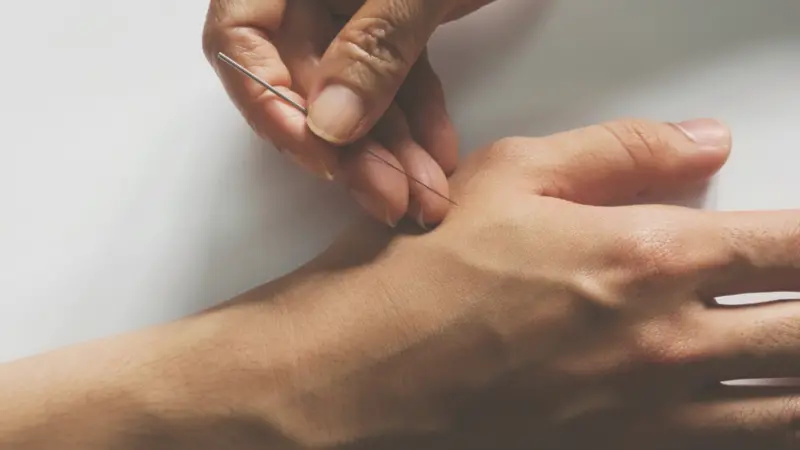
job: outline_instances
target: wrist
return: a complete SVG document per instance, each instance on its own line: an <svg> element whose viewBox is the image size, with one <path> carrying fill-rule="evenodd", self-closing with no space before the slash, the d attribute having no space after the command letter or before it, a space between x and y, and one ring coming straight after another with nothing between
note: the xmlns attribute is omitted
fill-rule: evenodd
<svg viewBox="0 0 800 450"><path fill-rule="evenodd" d="M218 331L213 341L226 351L222 359L227 367L237 367L235 382L227 380L228 404L246 405L246 415L263 418L268 429L277 430L299 448L335 448L339 443L435 434L449 427L450 415L443 393L452 393L453 374L443 357L450 354L443 348L429 348L427 341L441 330L441 310L428 292L429 284L419 272L421 268L405 246L390 246L379 255L348 245L346 253L330 252L295 273L267 285L207 314L202 320L216 322ZM368 261L353 260L367 254L373 258ZM367 241L361 234L360 243Z"/></svg>
<svg viewBox="0 0 800 450"><path fill-rule="evenodd" d="M473 348L462 336L449 336L443 349L426 343L442 329L444 309L437 306L426 272L416 261L412 245L361 245L369 241L361 234L357 245L344 245L345 253L334 249L300 270L208 311L170 324L106 340L92 342L0 367L0 412L4 417L13 413L1 405L13 405L16 421L0 423L0 443L21 449L78 448L89 450L104 448L134 449L155 447L166 442L174 449L208 447L267 448L277 449L336 448L338 444L357 442L406 442L412 438L415 448L422 448L420 440L448 429L451 415L443 393L457 390L465 373L474 376L474 368L464 366L465 360L443 360L459 353L449 345Z"/></svg>
<svg viewBox="0 0 800 450"><path fill-rule="evenodd" d="M379 361L386 334L372 338L365 347L360 325L351 321L345 313L361 302L380 301L380 291L369 281L371 269L340 275L302 271L253 291L228 304L174 323L114 338L74 346L0 367L0 447L23 449L78 448L89 450L108 448L130 449L155 448L168 442L172 449L235 447L244 450L268 447L273 449L334 448L338 444L412 431L418 426L417 414L411 415L398 387L371 367ZM360 285L356 294L344 294L353 283Z"/></svg>
<svg viewBox="0 0 800 450"><path fill-rule="evenodd" d="M385 279L375 265L330 272L303 270L277 282L265 298L235 303L218 318L230 325L221 340L229 343L230 366L243 368L237 398L253 417L264 417L266 427L281 432L297 448L333 448L342 443L426 433L441 427L441 415L435 406L434 396L425 396L424 367L399 361L396 354L409 347L411 322L393 316ZM269 315L269 327L262 320Z"/></svg>

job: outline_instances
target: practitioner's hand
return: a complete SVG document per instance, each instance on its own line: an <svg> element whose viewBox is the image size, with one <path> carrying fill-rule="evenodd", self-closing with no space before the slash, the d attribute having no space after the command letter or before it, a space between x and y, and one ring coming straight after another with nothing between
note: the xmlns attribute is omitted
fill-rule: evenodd
<svg viewBox="0 0 800 450"><path fill-rule="evenodd" d="M457 161L457 137L448 115L440 82L424 54L428 39L439 24L458 18L486 4L491 0L290 0L211 0L204 35L204 49L232 98L255 131L304 167L326 179L335 179L347 187L372 216L394 227L406 213L424 227L438 224L451 206L447 201L367 153L369 149L444 196L449 196L447 177L454 169ZM302 104L310 106L308 121L302 114L216 59L217 52L225 53Z"/></svg>

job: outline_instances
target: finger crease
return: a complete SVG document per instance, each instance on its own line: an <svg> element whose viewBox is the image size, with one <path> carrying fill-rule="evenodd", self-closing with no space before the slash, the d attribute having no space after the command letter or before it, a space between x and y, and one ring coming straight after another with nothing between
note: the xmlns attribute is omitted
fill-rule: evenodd
<svg viewBox="0 0 800 450"><path fill-rule="evenodd" d="M410 67L412 58L405 54L390 36L398 33L395 25L384 19L364 19L370 21L366 26L359 26L356 21L354 31L342 33L341 39L366 61L371 61L380 65L392 67L399 62L402 67Z"/></svg>

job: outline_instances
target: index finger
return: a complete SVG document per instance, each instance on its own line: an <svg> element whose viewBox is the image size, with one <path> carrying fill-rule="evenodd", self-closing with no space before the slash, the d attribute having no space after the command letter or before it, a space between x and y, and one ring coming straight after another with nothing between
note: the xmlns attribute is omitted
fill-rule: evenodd
<svg viewBox="0 0 800 450"><path fill-rule="evenodd" d="M277 30L281 25L286 8L286 1L254 1L239 0L227 1L213 0L210 5L203 35L203 47L206 55L218 74L231 98L252 128L259 136L270 141L280 150L286 149L299 164L314 173L330 180L336 169L337 156L333 147L315 136L307 127L305 115L257 83L217 59L217 54L222 52L299 104L305 106L305 100L293 90L291 76L276 47L270 40L267 33Z"/></svg>

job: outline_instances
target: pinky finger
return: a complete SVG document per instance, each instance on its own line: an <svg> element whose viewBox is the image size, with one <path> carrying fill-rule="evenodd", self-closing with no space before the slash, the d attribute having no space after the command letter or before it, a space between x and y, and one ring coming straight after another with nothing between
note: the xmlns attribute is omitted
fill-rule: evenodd
<svg viewBox="0 0 800 450"><path fill-rule="evenodd" d="M665 418L664 424L671 424L674 432L686 433L688 448L717 449L793 449L800 448L800 397L794 395L713 401L691 405L675 411L674 416Z"/></svg>
<svg viewBox="0 0 800 450"><path fill-rule="evenodd" d="M578 420L560 436L558 448L612 448L622 450L778 450L799 448L798 418L800 418L800 399L788 396L744 399L728 397L722 400L701 401L677 405L667 405L665 409L658 408L641 410L604 411Z"/></svg>

